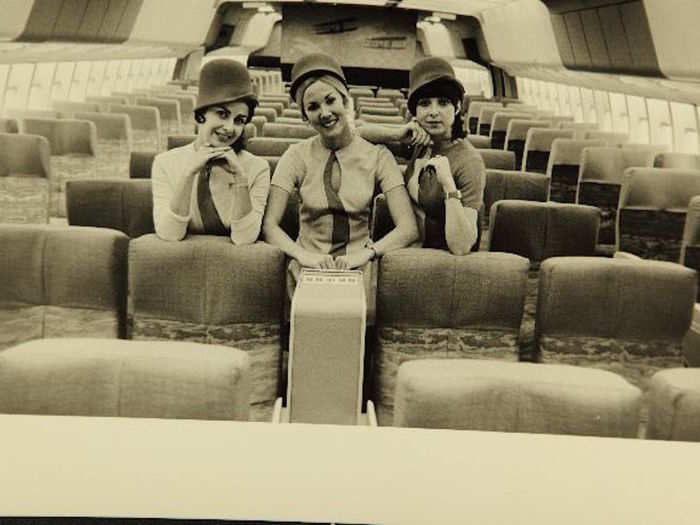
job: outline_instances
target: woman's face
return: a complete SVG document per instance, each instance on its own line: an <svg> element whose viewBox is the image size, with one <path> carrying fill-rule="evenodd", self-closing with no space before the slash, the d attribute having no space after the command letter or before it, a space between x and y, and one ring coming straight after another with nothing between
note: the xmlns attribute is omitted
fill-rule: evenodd
<svg viewBox="0 0 700 525"><path fill-rule="evenodd" d="M306 116L311 126L318 132L322 139L333 139L342 136L348 129L347 109L342 96L335 88L319 80L309 86L303 96L303 102Z"/></svg>
<svg viewBox="0 0 700 525"><path fill-rule="evenodd" d="M233 103L220 104L209 107L205 113L205 122L199 125L198 135L202 144L208 144L215 147L230 146L240 137L244 130L249 114L249 106L244 102L231 102Z"/></svg>
<svg viewBox="0 0 700 525"><path fill-rule="evenodd" d="M454 122L456 108L450 99L446 97L427 97L418 99L416 109L416 119L423 129L435 140L443 140L451 138L452 134L452 126Z"/></svg>

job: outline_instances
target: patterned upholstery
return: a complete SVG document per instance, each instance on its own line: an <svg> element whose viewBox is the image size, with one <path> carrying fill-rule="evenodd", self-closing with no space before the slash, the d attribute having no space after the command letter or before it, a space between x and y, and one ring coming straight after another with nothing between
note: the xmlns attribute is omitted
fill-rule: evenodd
<svg viewBox="0 0 700 525"><path fill-rule="evenodd" d="M581 164L577 199L577 203L597 206L601 211L601 223L598 243L605 245L612 245L616 243L615 221L616 221L620 190L625 169L635 166L651 166L655 155L654 151L641 149L630 150L613 147L586 147L581 154Z"/></svg>
<svg viewBox="0 0 700 525"><path fill-rule="evenodd" d="M425 360L406 363L399 369L396 392L395 426L510 432L543 433L633 438L637 436L641 391L617 375L607 372L560 365L525 363L496 363L488 361L464 360L448 363L436 360Z"/></svg>
<svg viewBox="0 0 700 525"><path fill-rule="evenodd" d="M133 304L133 340L181 340L234 347L246 352L250 356L252 376L251 417L256 420L269 419L274 401L279 392L281 357L280 326L285 285L285 258L280 250L264 243L235 247L227 237L191 236L180 242L162 241L154 235L146 235L132 241L130 247L130 287Z"/></svg>
<svg viewBox="0 0 700 525"><path fill-rule="evenodd" d="M576 197L582 152L584 147L604 146L603 141L579 141L572 139L566 139L558 138L553 141L546 172L551 178L551 182L549 200L565 203L576 203Z"/></svg>
<svg viewBox="0 0 700 525"><path fill-rule="evenodd" d="M124 337L126 324L127 264L128 237L119 232L105 229L66 227L52 227L45 225L0 225L0 243L4 248L0 252L0 350L34 339L48 337Z"/></svg>
<svg viewBox="0 0 700 525"><path fill-rule="evenodd" d="M49 216L49 181L51 177L50 145L47 139L41 136L9 133L0 133L0 203L0 223L47 223Z"/></svg>
<svg viewBox="0 0 700 525"><path fill-rule="evenodd" d="M620 199L617 225L618 229L618 249L632 253L644 258L679 262L680 258L681 246L686 215L691 198L696 195L700 195L700 170L691 170L656 168L629 168L625 173Z"/></svg>
<svg viewBox="0 0 700 525"><path fill-rule="evenodd" d="M646 392L649 377L658 369L682 366L681 342L690 325L696 294L696 272L678 265L664 262L631 260L620 258L565 257L549 259L542 264L540 270L539 297L535 334L543 362L570 364L604 369L618 373Z"/></svg>
<svg viewBox="0 0 700 525"><path fill-rule="evenodd" d="M248 420L250 389L250 362L244 352L229 348L179 342L140 342L103 339L69 339L47 339L25 343L0 353L0 413L43 414L82 416Z"/></svg>
<svg viewBox="0 0 700 525"><path fill-rule="evenodd" d="M374 376L377 410L380 424L391 423L396 375L399 365L405 361L424 358L470 358L518 361L518 335L524 300L528 265L525 259L510 254L476 253L461 257L437 250L410 248L388 253L380 260L377 289L377 341Z"/></svg>
<svg viewBox="0 0 700 525"><path fill-rule="evenodd" d="M97 146L97 134L95 124L89 121L69 119L54 119L26 118L23 125L25 133L40 135L44 137L49 141L51 152L51 178L49 182L50 191L49 202L51 216L65 217L65 185L68 180L92 179L96 178L97 164L96 160Z"/></svg>

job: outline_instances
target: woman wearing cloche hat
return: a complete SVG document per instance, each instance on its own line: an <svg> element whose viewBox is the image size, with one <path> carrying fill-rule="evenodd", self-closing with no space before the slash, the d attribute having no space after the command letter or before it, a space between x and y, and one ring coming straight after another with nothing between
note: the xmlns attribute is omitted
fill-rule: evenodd
<svg viewBox="0 0 700 525"><path fill-rule="evenodd" d="M293 67L290 94L297 102L305 119L319 134L289 147L278 163L272 181L263 229L267 241L277 246L293 259L290 264L290 296L300 267L336 269L368 268L371 260L388 251L411 244L417 237L416 225L401 174L394 158L385 147L371 144L356 134L350 123L351 102L344 73L336 60L326 54L316 53L302 57ZM396 227L373 245L369 241L369 218L372 199L377 185L385 195ZM300 195L300 229L297 240L291 240L279 226L290 194L296 190Z"/></svg>
<svg viewBox="0 0 700 525"><path fill-rule="evenodd" d="M199 90L195 111L195 119L199 125L197 137L193 143L160 154L155 157L152 169L152 182L154 205L154 224L157 235L166 240L181 240L188 233L227 235L235 245L255 242L259 235L265 206L269 190L269 165L266 161L245 151L244 127L251 119L257 103L248 72L244 65L229 59L216 59L205 63L200 72Z"/></svg>
<svg viewBox="0 0 700 525"><path fill-rule="evenodd" d="M374 126L362 134L372 141L400 140L409 134L418 136L410 131L417 125L429 135L430 144L415 144L404 176L407 189L413 203L419 230L421 244L426 247L448 250L455 254L465 254L472 250L478 250L480 233L478 217L482 207L485 182L485 168L480 155L470 143L464 139L461 106L465 92L452 67L446 60L438 57L430 57L421 60L414 65L409 74L408 108L414 119L402 128L381 132Z"/></svg>

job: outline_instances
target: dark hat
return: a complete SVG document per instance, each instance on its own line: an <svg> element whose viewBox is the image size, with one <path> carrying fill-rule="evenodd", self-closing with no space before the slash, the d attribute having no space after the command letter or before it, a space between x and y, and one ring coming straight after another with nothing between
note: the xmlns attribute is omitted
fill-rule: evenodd
<svg viewBox="0 0 700 525"><path fill-rule="evenodd" d="M331 56L321 53L312 53L304 56L297 61L293 67L291 73L291 78L290 95L293 100L296 100L296 92L301 83L310 76L316 74L320 75L329 74L339 79L347 89L347 82L342 69L338 62Z"/></svg>
<svg viewBox="0 0 700 525"><path fill-rule="evenodd" d="M409 83L408 106L410 112L415 115L415 112L418 99L417 95L419 90L431 84L439 82L443 84L451 91L453 91L458 101L462 101L465 93L464 86L457 80L453 67L445 60L438 57L430 57L421 60L414 65L409 74Z"/></svg>
<svg viewBox="0 0 700 525"><path fill-rule="evenodd" d="M251 100L257 105L257 98L254 92L248 71L245 65L232 59L221 58L209 61L201 68L199 79L199 89L195 111L217 104L221 104L245 100Z"/></svg>

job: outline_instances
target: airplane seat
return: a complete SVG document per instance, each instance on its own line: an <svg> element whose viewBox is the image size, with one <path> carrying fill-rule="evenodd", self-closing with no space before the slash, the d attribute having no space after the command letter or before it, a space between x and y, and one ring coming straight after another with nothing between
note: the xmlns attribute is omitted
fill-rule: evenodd
<svg viewBox="0 0 700 525"><path fill-rule="evenodd" d="M690 200L684 225L679 262L688 267L700 272L700 196L693 196ZM700 303L700 291L697 300Z"/></svg>
<svg viewBox="0 0 700 525"><path fill-rule="evenodd" d="M598 124L596 123L583 122L565 121L560 121L557 126L563 129L574 129L574 140L587 140L586 133L590 131L598 131Z"/></svg>
<svg viewBox="0 0 700 525"><path fill-rule="evenodd" d="M490 209L488 251L513 253L527 258L530 262L524 311L521 328L521 343L522 359L536 361L538 357L533 343L535 314L538 297L539 268L543 261L551 257L566 256L595 256L600 215L600 211L595 207L572 204L518 200L501 200L493 203Z"/></svg>
<svg viewBox="0 0 700 525"><path fill-rule="evenodd" d="M692 170L636 167L625 170L620 197L617 219L618 249L635 254L645 259L654 259L679 263L684 229L689 205L692 198L700 193L700 170Z"/></svg>
<svg viewBox="0 0 700 525"><path fill-rule="evenodd" d="M288 109L290 108L283 110L281 117L288 117L297 119L301 119L302 118L301 111L298 109Z"/></svg>
<svg viewBox="0 0 700 525"><path fill-rule="evenodd" d="M641 392L618 375L604 371L554 364L518 363L506 363L464 359L453 362L442 360L426 359L402 364L398 371L393 426L421 428L577 435L624 438L636 438L638 433Z"/></svg>
<svg viewBox="0 0 700 525"><path fill-rule="evenodd" d="M525 295L528 266L527 260L516 255L501 253L473 253L467 256L455 256L445 251L419 248L408 248L387 253L380 259L378 273L376 326L377 338L374 373L375 401L380 425L391 425L397 372L401 362L429 358L450 359L468 358L518 362L518 336Z"/></svg>
<svg viewBox="0 0 700 525"><path fill-rule="evenodd" d="M161 141L161 134L160 111L155 107L143 106L127 104L108 104L107 113L125 114L129 116L131 122L133 137L133 142L132 146L134 150L143 151L152 151L156 152L160 151Z"/></svg>
<svg viewBox="0 0 700 525"><path fill-rule="evenodd" d="M22 224L18 225L0 225L0 245L5 247L0 262L0 351L39 338L73 337L124 338L126 333L127 269L128 236L114 230L63 226Z"/></svg>
<svg viewBox="0 0 700 525"><path fill-rule="evenodd" d="M307 122L306 122L300 118L286 117L283 116L278 118L274 121L274 124L283 124L299 126L308 126Z"/></svg>
<svg viewBox="0 0 700 525"><path fill-rule="evenodd" d="M503 150L505 147L505 142L509 121L516 119L523 119L525 120L531 118L531 114L522 112L497 111L493 116L489 140L490 140L489 148Z"/></svg>
<svg viewBox="0 0 700 525"><path fill-rule="evenodd" d="M546 174L553 141L558 138L573 139L573 131L569 130L552 128L532 128L528 130L525 142L522 167L523 171L531 171Z"/></svg>
<svg viewBox="0 0 700 525"><path fill-rule="evenodd" d="M75 113L80 112L100 113L102 108L98 102L78 102L66 100L51 100L51 110L61 113L62 117L75 118Z"/></svg>
<svg viewBox="0 0 700 525"><path fill-rule="evenodd" d="M51 177L49 181L50 189L50 216L65 217L65 185L68 180L85 179L96 179L97 167L97 133L95 124L91 121L68 119L44 119L26 118L24 122L24 128L26 133L44 136L49 141L51 152Z"/></svg>
<svg viewBox="0 0 700 525"><path fill-rule="evenodd" d="M263 137L296 139L300 140L315 136L317 133L314 129L309 126L302 126L290 124L280 124L276 122L274 123L265 123L263 126Z"/></svg>
<svg viewBox="0 0 700 525"><path fill-rule="evenodd" d="M17 118L0 118L0 133L19 133L19 124Z"/></svg>
<svg viewBox="0 0 700 525"><path fill-rule="evenodd" d="M540 268L539 297L536 320L536 341L543 362L576 365L606 370L619 374L644 393L640 420L646 421L649 379L658 369L683 367L682 341L690 326L697 293L697 273L678 264L658 261L637 261L618 258L582 257L559 257L546 260Z"/></svg>
<svg viewBox="0 0 700 525"><path fill-rule="evenodd" d="M292 138L264 137L255 137L250 139L247 144L247 151L254 155L266 157L281 157L288 147L300 141L300 139Z"/></svg>
<svg viewBox="0 0 700 525"><path fill-rule="evenodd" d="M615 221L616 221L621 186L625 169L634 166L651 166L654 158L654 151L638 150L628 150L616 147L606 146L604 147L587 147L582 151L580 173L576 199L576 203L596 206L601 209L601 225L599 235L599 244L606 246L614 245L616 241Z"/></svg>
<svg viewBox="0 0 700 525"><path fill-rule="evenodd" d="M180 119L181 125L179 133L184 134L191 134L196 128L197 124L194 118L194 109L196 105L196 96L194 95L183 93L182 91L168 92L158 91L151 92L155 98L178 101L179 105Z"/></svg>
<svg viewBox="0 0 700 525"><path fill-rule="evenodd" d="M362 114L362 120L368 123L384 124L389 125L400 125L405 124L404 118L397 114L392 116L393 115L378 115L366 113Z"/></svg>
<svg viewBox="0 0 700 525"><path fill-rule="evenodd" d="M582 152L584 147L605 146L604 141L567 139L557 138L552 143L550 155L546 173L551 179L550 192L548 200L565 203L576 203L576 197Z"/></svg>
<svg viewBox="0 0 700 525"><path fill-rule="evenodd" d="M489 137L492 124L493 116L498 112L507 112L509 111L502 107L492 106L486 106L481 108L478 119L478 134L480 135Z"/></svg>
<svg viewBox="0 0 700 525"><path fill-rule="evenodd" d="M691 368L677 368L660 371L654 374L649 383L649 396L650 400L649 415L646 438L650 439L700 442L700 430L697 425L700 420L698 384L700 384L699 370Z"/></svg>
<svg viewBox="0 0 700 525"><path fill-rule="evenodd" d="M376 106L364 104L360 104L358 110L361 117L365 115L394 116L401 116L403 122L403 117L400 113L399 109L395 107Z"/></svg>
<svg viewBox="0 0 700 525"><path fill-rule="evenodd" d="M265 118L269 122L275 122L277 117L277 113L274 108L264 107L259 105L255 109L253 119L256 116L261 116Z"/></svg>
<svg viewBox="0 0 700 525"><path fill-rule="evenodd" d="M92 338L32 340L0 353L0 413L105 417L142 417L168 419L248 420L251 383L250 361L245 352L237 349L191 342L128 341Z"/></svg>
<svg viewBox="0 0 700 525"><path fill-rule="evenodd" d="M183 340L237 348L246 352L251 361L252 387L250 416L255 421L269 421L275 400L279 394L282 350L280 337L286 281L286 260L282 251L261 241L250 245L233 245L230 239L222 236L192 235L179 242L163 241L153 233L132 240L129 246L129 279L133 310L132 340Z"/></svg>
<svg viewBox="0 0 700 525"><path fill-rule="evenodd" d="M482 214L482 227L488 229L490 217L490 211L493 204L501 200L516 200L546 202L549 191L550 178L543 174L497 169L487 169L484 193L484 207L485 213Z"/></svg>
<svg viewBox="0 0 700 525"><path fill-rule="evenodd" d="M465 137L475 148L480 149L491 149L491 142L489 137L483 137L485 136L477 135L470 134Z"/></svg>
<svg viewBox="0 0 700 525"><path fill-rule="evenodd" d="M161 132L160 136L161 140L159 147L161 151L167 149L167 136L171 134L176 135L181 133L182 123L179 101L152 97L146 97L140 96L135 99L135 106L153 107L157 109L160 116Z"/></svg>
<svg viewBox="0 0 700 525"><path fill-rule="evenodd" d="M627 133L594 130L585 131L584 138L588 140L604 140L608 146L623 146L629 141L629 137Z"/></svg>
<svg viewBox="0 0 700 525"><path fill-rule="evenodd" d="M546 117L546 120L549 120L551 122L551 126L557 128L562 128L561 124L564 122L569 122L574 123L574 117L570 115L551 115Z"/></svg>
<svg viewBox="0 0 700 525"><path fill-rule="evenodd" d="M252 117L250 123L251 123L255 126L256 130L256 136L263 136L263 125L268 121L265 117L258 115Z"/></svg>
<svg viewBox="0 0 700 525"><path fill-rule="evenodd" d="M551 128L550 121L528 119L530 120L513 119L508 124L505 140L505 149L514 153L515 167L514 169L519 170L524 169L523 160L526 139L528 132L531 128Z"/></svg>
<svg viewBox="0 0 700 525"><path fill-rule="evenodd" d="M133 151L130 153L129 168L129 179L151 179L151 170L154 158L158 153L154 151Z"/></svg>
<svg viewBox="0 0 700 525"><path fill-rule="evenodd" d="M129 178L129 159L132 148L133 136L129 115L88 112L76 112L73 117L79 120L88 120L95 124L97 136L97 155L98 159L96 172L97 178L120 177Z"/></svg>
<svg viewBox="0 0 700 525"><path fill-rule="evenodd" d="M348 90L349 94L353 99L355 107L358 107L358 99L362 97L363 98L367 98L374 99L375 95L374 91L370 87L350 86Z"/></svg>
<svg viewBox="0 0 700 525"><path fill-rule="evenodd" d="M167 135L167 150L175 148L184 146L192 143L196 139L196 135Z"/></svg>
<svg viewBox="0 0 700 525"><path fill-rule="evenodd" d="M0 223L37 224L46 224L49 220L49 186L52 176L50 143L45 137L36 135L8 133L0 133L0 203Z"/></svg>
<svg viewBox="0 0 700 525"><path fill-rule="evenodd" d="M155 232L153 220L153 200L150 180L132 180L112 179L110 180L79 180L69 181L66 186L67 219L69 225L114 229L122 232L132 239L142 235Z"/></svg>
<svg viewBox="0 0 700 525"><path fill-rule="evenodd" d="M398 101L405 100L405 98L403 94L400 90L396 89L383 88L379 88L376 94L376 98L386 98L390 99L393 104L396 104Z"/></svg>
<svg viewBox="0 0 700 525"><path fill-rule="evenodd" d="M258 102L262 104L271 103L281 103L283 106L283 112L289 109L291 102L291 97L287 94L268 94L258 97Z"/></svg>
<svg viewBox="0 0 700 525"><path fill-rule="evenodd" d="M510 151L477 148L477 152L481 155L483 161L486 169L515 170L515 154Z"/></svg>
<svg viewBox="0 0 700 525"><path fill-rule="evenodd" d="M700 169L700 155L696 154L673 152L663 152L656 155L654 162L654 167L666 168Z"/></svg>
<svg viewBox="0 0 700 525"><path fill-rule="evenodd" d="M276 117L282 116L282 113L286 106L281 102L260 102L257 107L261 108L274 109Z"/></svg>
<svg viewBox="0 0 700 525"><path fill-rule="evenodd" d="M85 102L96 103L100 105L100 111L107 113L109 104L116 104L127 105L129 102L127 97L123 96L88 96L85 98Z"/></svg>
<svg viewBox="0 0 700 525"><path fill-rule="evenodd" d="M475 135L480 134L478 125L480 112L483 107L489 107L503 109L503 104L499 102L487 101L489 102L479 101L473 101L469 106L467 114L467 121L469 134Z"/></svg>

